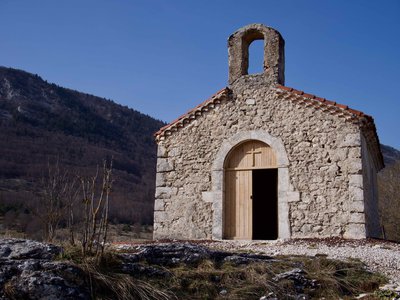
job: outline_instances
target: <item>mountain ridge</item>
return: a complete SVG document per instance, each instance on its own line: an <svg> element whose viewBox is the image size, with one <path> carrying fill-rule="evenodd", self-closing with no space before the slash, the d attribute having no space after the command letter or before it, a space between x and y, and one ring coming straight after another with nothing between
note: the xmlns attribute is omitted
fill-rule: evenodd
<svg viewBox="0 0 400 300"><path fill-rule="evenodd" d="M385 165L387 166L391 165L397 161L400 161L400 151L397 149L393 147L387 145L381 144L381 148L382 154L384 158Z"/></svg>

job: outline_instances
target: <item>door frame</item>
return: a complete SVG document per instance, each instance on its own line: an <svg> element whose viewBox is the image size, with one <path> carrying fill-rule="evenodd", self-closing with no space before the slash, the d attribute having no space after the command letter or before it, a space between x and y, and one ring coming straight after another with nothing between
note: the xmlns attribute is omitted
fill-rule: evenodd
<svg viewBox="0 0 400 300"><path fill-rule="evenodd" d="M223 209L224 195L223 191L224 185L224 165L225 159L230 151L239 144L248 140L257 140L263 142L271 147L275 152L277 161L278 177L278 239L285 239L291 237L289 218L289 202L296 202L300 201L300 193L294 189L290 183L289 172L289 162L283 141L279 138L271 135L265 131L260 130L254 131L246 131L238 133L224 140L221 145L216 155L212 166L211 177L212 186L210 191L203 192L202 196L204 201L212 203L213 216L212 223L212 238L219 240L223 239Z"/></svg>

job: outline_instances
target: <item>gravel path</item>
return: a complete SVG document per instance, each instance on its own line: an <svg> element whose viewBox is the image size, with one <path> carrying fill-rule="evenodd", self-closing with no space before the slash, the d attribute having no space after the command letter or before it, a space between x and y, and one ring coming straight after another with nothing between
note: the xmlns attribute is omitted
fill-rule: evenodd
<svg viewBox="0 0 400 300"><path fill-rule="evenodd" d="M258 241L227 241L209 242L205 244L211 248L232 251L238 250L255 252L273 256L278 255L301 255L314 256L318 254L326 255L330 258L344 260L350 258L358 259L365 263L370 269L387 275L391 282L400 286L400 244L376 240L356 240L324 239L320 240L314 239L298 239L300 240L256 242Z"/></svg>

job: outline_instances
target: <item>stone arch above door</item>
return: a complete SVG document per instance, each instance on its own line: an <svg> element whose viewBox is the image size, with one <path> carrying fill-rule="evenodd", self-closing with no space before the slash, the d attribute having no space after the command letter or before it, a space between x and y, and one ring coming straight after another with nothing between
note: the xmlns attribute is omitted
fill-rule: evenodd
<svg viewBox="0 0 400 300"><path fill-rule="evenodd" d="M241 132L225 140L222 144L213 163L212 170L212 192L203 192L203 197L205 201L212 202L213 212L213 226L212 235L213 239L222 239L223 233L223 203L224 163L227 156L232 149L241 143L250 140L258 140L270 146L276 155L276 162L278 170L278 239L290 238L289 211L289 202L299 200L299 193L294 190L290 183L288 170L289 162L285 148L281 139L273 136L262 130L250 131Z"/></svg>

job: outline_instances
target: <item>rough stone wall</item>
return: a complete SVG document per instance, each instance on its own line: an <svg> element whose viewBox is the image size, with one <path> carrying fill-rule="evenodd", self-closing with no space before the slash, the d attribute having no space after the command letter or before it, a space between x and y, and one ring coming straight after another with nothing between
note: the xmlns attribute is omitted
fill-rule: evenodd
<svg viewBox="0 0 400 300"><path fill-rule="evenodd" d="M377 176L377 172L375 164L373 163L373 159L371 151L363 134L362 137L362 162L363 186L365 209L366 230L367 236L372 237L381 238L381 229L379 212L378 201Z"/></svg>
<svg viewBox="0 0 400 300"><path fill-rule="evenodd" d="M330 236L365 237L365 224L362 182L361 139L359 127L329 113L279 98L275 92L273 86L265 85L258 75L248 75L240 77L231 87L232 91L231 100L225 101L215 108L159 142L154 222L154 238L201 239L212 239L212 203L202 198L202 192L212 191L211 168L216 155L223 141L241 131L264 130L274 137L278 137L283 141L289 161L289 175L291 184L300 195L300 199L289 203L289 216L291 237L326 237Z"/></svg>

